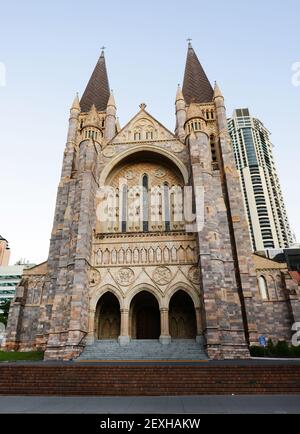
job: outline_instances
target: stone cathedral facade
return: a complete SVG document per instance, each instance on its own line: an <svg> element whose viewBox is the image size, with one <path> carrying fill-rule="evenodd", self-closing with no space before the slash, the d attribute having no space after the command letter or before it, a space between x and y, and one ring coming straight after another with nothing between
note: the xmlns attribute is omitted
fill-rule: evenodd
<svg viewBox="0 0 300 434"><path fill-rule="evenodd" d="M183 86L178 88L176 98L176 127L174 135L149 113L145 104L141 104L138 113L121 129L118 123L114 95L110 92L104 54L102 52L81 100L76 97L70 111L69 128L58 192L48 260L24 274L11 308L7 332L7 348L31 349L38 348L45 350L45 359L69 360L78 357L86 345L101 340L114 339L125 346L133 339L157 339L165 346L175 339L196 339L210 358L249 358L249 344L257 343L258 335L265 330L257 326L264 316L264 305L258 287L238 173L235 167L232 145L228 133L224 99L217 84L213 89L193 49L189 43ZM299 315L299 295L296 290L288 301L294 315Z"/></svg>

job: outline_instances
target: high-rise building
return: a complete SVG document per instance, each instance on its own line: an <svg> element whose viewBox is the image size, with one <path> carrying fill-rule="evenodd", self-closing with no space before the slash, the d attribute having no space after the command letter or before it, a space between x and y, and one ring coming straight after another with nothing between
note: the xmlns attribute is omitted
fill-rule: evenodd
<svg viewBox="0 0 300 434"><path fill-rule="evenodd" d="M249 358L249 344L257 343L258 337L270 329L274 339L290 339L291 323L300 317L300 299L295 281L283 284L279 269L277 287L282 289L280 302L273 306L266 297L265 287L258 288L240 183L228 130L224 98L218 86L212 87L191 44L189 44L182 90L178 86L175 103L176 125L174 134L150 114L145 103L121 130L117 121L115 99L109 88L105 57L102 52L81 99L76 97L71 107L68 131L47 262L25 271L9 313L6 347L12 349L44 349L46 360L57 359L69 360L78 357L100 358L111 357L155 357L201 358L204 350L209 358Z"/></svg>
<svg viewBox="0 0 300 434"><path fill-rule="evenodd" d="M9 264L10 252L8 241L0 235L0 266L6 266Z"/></svg>
<svg viewBox="0 0 300 434"><path fill-rule="evenodd" d="M0 303L4 301L12 300L14 297L16 288L20 282L24 269L28 267L28 265L23 264L21 265L16 265L0 266Z"/></svg>
<svg viewBox="0 0 300 434"><path fill-rule="evenodd" d="M289 224L287 215L273 154L273 146L270 140L270 133L260 120L251 116L248 108L234 110L233 117L228 120L229 133L232 139L234 153L236 164L240 174L241 184L253 250L258 251L271 248L285 248L293 244L294 240Z"/></svg>

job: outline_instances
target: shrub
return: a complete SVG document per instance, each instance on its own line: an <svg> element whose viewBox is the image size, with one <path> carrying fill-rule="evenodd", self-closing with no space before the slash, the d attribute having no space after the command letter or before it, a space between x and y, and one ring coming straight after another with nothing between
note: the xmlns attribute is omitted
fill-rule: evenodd
<svg viewBox="0 0 300 434"><path fill-rule="evenodd" d="M265 349L263 347L257 346L251 346L250 349L250 355L253 357L264 357L265 355Z"/></svg>
<svg viewBox="0 0 300 434"><path fill-rule="evenodd" d="M290 349L290 353L291 357L300 357L300 346L291 346Z"/></svg>
<svg viewBox="0 0 300 434"><path fill-rule="evenodd" d="M280 357L288 357L290 354L290 349L288 343L285 341L278 341L274 348L274 355Z"/></svg>
<svg viewBox="0 0 300 434"><path fill-rule="evenodd" d="M268 351L270 355L274 355L275 353L275 349L274 349L275 347L273 342L272 339L269 339L267 345Z"/></svg>
<svg viewBox="0 0 300 434"><path fill-rule="evenodd" d="M285 341L278 341L275 346L273 342L270 338L266 348L259 346L250 346L250 355L253 357L300 357L300 346L296 347L295 346L291 346Z"/></svg>

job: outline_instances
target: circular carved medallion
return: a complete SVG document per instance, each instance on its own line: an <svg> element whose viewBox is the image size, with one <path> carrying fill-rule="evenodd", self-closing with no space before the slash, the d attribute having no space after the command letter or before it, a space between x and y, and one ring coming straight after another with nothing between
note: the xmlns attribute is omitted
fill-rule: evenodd
<svg viewBox="0 0 300 434"><path fill-rule="evenodd" d="M103 150L103 155L108 158L113 156L115 153L115 148L113 146L109 145Z"/></svg>
<svg viewBox="0 0 300 434"><path fill-rule="evenodd" d="M153 278L154 282L160 285L165 285L169 283L172 279L172 274L169 268L168 268L164 266L159 266L154 270L152 278Z"/></svg>
<svg viewBox="0 0 300 434"><path fill-rule="evenodd" d="M198 284L200 281L200 269L198 267L194 266L190 268L188 273L188 277L193 283Z"/></svg>
<svg viewBox="0 0 300 434"><path fill-rule="evenodd" d="M129 268L122 268L118 270L116 278L119 284L125 286L126 286L130 285L133 281L135 276L133 270Z"/></svg>

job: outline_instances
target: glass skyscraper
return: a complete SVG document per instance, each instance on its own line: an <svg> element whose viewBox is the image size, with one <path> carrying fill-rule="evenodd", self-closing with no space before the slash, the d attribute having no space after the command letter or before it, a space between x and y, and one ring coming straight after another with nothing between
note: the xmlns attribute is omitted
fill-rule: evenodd
<svg viewBox="0 0 300 434"><path fill-rule="evenodd" d="M255 251L273 248L277 249L287 247L294 243L294 239L289 224L282 194L273 156L273 146L270 140L270 133L260 120L251 116L248 108L234 110L233 117L228 120L229 133L232 139L236 164L239 171L245 205L249 226L253 250Z"/></svg>

